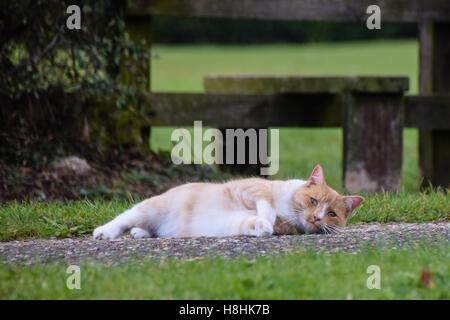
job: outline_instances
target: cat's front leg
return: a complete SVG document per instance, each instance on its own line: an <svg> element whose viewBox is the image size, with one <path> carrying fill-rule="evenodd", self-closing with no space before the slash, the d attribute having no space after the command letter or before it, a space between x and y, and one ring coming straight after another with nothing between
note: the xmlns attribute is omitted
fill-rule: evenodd
<svg viewBox="0 0 450 320"><path fill-rule="evenodd" d="M262 218L266 220L271 224L272 228L273 228L276 218L276 212L267 200L261 199L256 202L256 204L257 216Z"/></svg>
<svg viewBox="0 0 450 320"><path fill-rule="evenodd" d="M274 230L274 225L276 218L276 213L275 211L267 200L263 199L256 201L256 207L257 215L254 220L253 227L250 232L252 235L260 237L261 236L268 236L273 234Z"/></svg>

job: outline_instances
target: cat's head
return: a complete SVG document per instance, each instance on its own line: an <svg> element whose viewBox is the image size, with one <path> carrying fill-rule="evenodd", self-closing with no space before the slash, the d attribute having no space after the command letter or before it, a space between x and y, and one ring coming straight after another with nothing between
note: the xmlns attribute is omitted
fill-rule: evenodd
<svg viewBox="0 0 450 320"><path fill-rule="evenodd" d="M295 192L292 199L292 206L296 215L299 215L299 219L302 223L303 231L314 233L333 233L340 230L345 227L347 220L354 209L360 205L364 198L360 196L343 196L338 193L327 185L325 179L321 166L317 165L314 169L308 181Z"/></svg>

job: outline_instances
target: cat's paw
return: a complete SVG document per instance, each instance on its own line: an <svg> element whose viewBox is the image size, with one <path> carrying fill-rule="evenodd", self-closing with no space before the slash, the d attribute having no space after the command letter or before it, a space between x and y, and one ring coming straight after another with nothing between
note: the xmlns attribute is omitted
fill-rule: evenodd
<svg viewBox="0 0 450 320"><path fill-rule="evenodd" d="M259 237L268 236L272 235L274 230L273 231L273 227L267 219L258 217L259 218L256 218L254 225L254 232L255 236Z"/></svg>
<svg viewBox="0 0 450 320"><path fill-rule="evenodd" d="M112 240L117 238L120 234L121 233L119 228L114 228L116 227L107 224L96 228L93 233L93 238L95 239L108 240Z"/></svg>
<svg viewBox="0 0 450 320"><path fill-rule="evenodd" d="M135 227L133 228L132 228L130 232L131 236L135 239L139 239L148 238L150 237L150 233L146 230L141 228Z"/></svg>

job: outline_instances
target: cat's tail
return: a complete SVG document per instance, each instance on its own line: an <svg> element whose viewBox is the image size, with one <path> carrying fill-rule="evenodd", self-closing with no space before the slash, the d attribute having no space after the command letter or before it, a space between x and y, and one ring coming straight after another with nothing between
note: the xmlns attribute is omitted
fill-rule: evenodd
<svg viewBox="0 0 450 320"><path fill-rule="evenodd" d="M123 233L131 229L131 233L134 238L143 238L150 237L150 224L157 213L154 204L156 200L154 197L137 204L116 217L112 220L104 225L96 228L93 233L94 239L112 240L117 238Z"/></svg>

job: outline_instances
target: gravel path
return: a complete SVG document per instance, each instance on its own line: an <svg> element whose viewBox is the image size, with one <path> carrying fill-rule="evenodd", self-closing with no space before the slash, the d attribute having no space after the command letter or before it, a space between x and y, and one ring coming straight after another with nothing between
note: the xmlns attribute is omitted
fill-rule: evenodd
<svg viewBox="0 0 450 320"><path fill-rule="evenodd" d="M331 252L345 250L353 253L363 249L370 245L383 245L396 248L426 239L431 242L450 240L450 222L413 224L407 223L367 224L348 226L343 233L332 235L314 235L274 236L263 238L241 237L212 238L208 237L180 238L164 238L135 240L126 235L114 241L94 240L90 237L59 239L41 239L5 242L0 242L0 258L3 264L32 264L38 262L56 262L77 263L83 259L95 259L107 264L112 264L126 261L133 257L145 257L155 259L161 259L167 257L174 257L192 260L201 259L207 256L218 256L229 258L240 256L253 257L270 254L277 254L309 248Z"/></svg>

